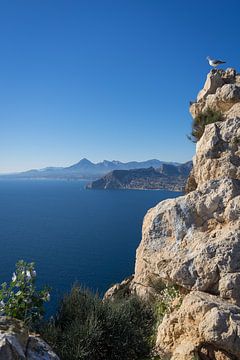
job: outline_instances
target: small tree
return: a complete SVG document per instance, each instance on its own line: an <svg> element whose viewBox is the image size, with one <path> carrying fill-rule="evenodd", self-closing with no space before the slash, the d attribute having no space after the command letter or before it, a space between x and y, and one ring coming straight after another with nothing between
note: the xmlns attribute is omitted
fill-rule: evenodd
<svg viewBox="0 0 240 360"><path fill-rule="evenodd" d="M38 320L44 315L44 311L43 303L50 300L49 288L44 288L43 290L37 291L35 284L36 276L36 272L34 267L34 263L28 263L21 260L17 262L15 272L13 273L12 280L9 284L5 283L1 284L0 297L0 311L1 315L9 316L23 321L29 325L33 324L37 320Z"/></svg>
<svg viewBox="0 0 240 360"><path fill-rule="evenodd" d="M208 108L207 110L201 113L193 120L192 125L192 129L191 133L188 137L188 139L195 143L200 140L204 132L205 128L206 125L214 123L220 121L224 120L223 119L221 112Z"/></svg>

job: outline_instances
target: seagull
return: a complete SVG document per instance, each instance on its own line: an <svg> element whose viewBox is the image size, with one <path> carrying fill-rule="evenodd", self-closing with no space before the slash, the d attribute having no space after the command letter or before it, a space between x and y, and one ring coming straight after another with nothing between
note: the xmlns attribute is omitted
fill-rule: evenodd
<svg viewBox="0 0 240 360"><path fill-rule="evenodd" d="M227 62L219 60L213 59L211 59L208 55L207 59L209 63L209 65L215 68L219 65L226 63Z"/></svg>

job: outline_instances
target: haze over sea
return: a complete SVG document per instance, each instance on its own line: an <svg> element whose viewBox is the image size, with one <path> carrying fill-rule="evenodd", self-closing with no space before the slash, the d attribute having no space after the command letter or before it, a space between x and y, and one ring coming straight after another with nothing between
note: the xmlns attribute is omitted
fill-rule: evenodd
<svg viewBox="0 0 240 360"><path fill-rule="evenodd" d="M52 298L48 308L48 315L54 311L58 300L62 294L69 290L72 284L77 281L93 290L102 293L112 284L121 280L132 273L134 268L135 252L141 238L141 229L143 217L148 209L163 199L179 196L181 193L164 191L108 190L85 190L86 181L24 180L13 180L9 181L1 180L0 185L0 225L1 231L0 244L1 248L0 283L10 280L16 261L22 259L36 262L38 285L47 284L52 288Z"/></svg>

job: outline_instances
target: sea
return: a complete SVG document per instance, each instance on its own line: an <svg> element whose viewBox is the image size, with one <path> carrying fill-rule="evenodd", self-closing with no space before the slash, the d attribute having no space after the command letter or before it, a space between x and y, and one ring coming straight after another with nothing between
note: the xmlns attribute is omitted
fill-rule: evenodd
<svg viewBox="0 0 240 360"><path fill-rule="evenodd" d="M40 289L44 285L48 285L51 289L51 299L46 310L48 315L54 314L62 296L69 291L74 284L78 283L101 295L113 284L122 280L134 272L135 254L141 239L141 230L143 218L148 209L164 199L178 197L182 193L169 191L119 190L85 190L86 181L38 180L0 180L0 283L10 281L17 261L21 259L30 262L35 262L37 274L37 285Z"/></svg>

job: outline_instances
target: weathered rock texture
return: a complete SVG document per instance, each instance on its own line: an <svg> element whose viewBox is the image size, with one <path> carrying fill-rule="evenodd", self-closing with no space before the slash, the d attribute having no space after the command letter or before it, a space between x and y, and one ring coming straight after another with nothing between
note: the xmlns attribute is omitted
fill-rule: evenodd
<svg viewBox="0 0 240 360"><path fill-rule="evenodd" d="M189 290L194 289L219 295L224 298L231 298L231 301L240 305L240 294L235 291L234 296L229 296L231 284L239 279L236 274L240 273L240 223L239 219L240 209L240 181L228 178L217 180L212 180L198 187L198 189L182 197L161 202L154 208L149 210L144 220L142 241L137 251L137 256L133 286L139 294L148 296L148 290L152 277L179 285Z"/></svg>
<svg viewBox="0 0 240 360"><path fill-rule="evenodd" d="M144 219L141 242L137 252L134 277L128 287L142 297L147 298L156 295L156 284L162 282L179 285L184 292L188 292L179 309L173 311L170 315L166 315L158 330L157 347L159 354L164 354L173 360L211 359L213 360L240 359L240 165L240 76L232 69L225 70L213 70L208 74L206 83L197 98L197 102L191 105L190 111L194 118L209 107L221 112L224 120L207 126L202 137L196 147L196 155L193 160L193 169L189 178L189 189L193 190L184 196L164 201L148 211Z"/></svg>
<svg viewBox="0 0 240 360"><path fill-rule="evenodd" d="M159 351L164 353L170 355L172 360L187 359L185 360L198 358L203 359L240 359L240 316L239 307L229 304L215 296L210 295L202 292L192 292L184 298L181 308L180 309L165 317L158 330L157 346L159 346Z"/></svg>
<svg viewBox="0 0 240 360"><path fill-rule="evenodd" d="M58 356L52 351L48 344L44 342L41 338L36 335L30 334L22 322L15 319L8 318L4 317L0 317L0 360L59 360Z"/></svg>
<svg viewBox="0 0 240 360"><path fill-rule="evenodd" d="M207 126L204 135L197 144L196 151L196 155L193 159L193 169L188 181L195 186L186 186L191 190L211 179L219 179L224 177L228 177L236 179L240 179L240 150L239 146L240 142L240 75L236 73L234 69L227 69L225 73L223 70L213 70L208 74L204 89L200 91L197 102L192 104L190 108L190 112L194 118L209 108L222 112L224 121L213 124Z"/></svg>
<svg viewBox="0 0 240 360"><path fill-rule="evenodd" d="M229 111L234 104L240 101L240 74L236 74L236 70L230 68L225 71L223 70L212 70L208 75L203 89L199 93L197 97L197 101L191 105L190 110L191 113L194 118L200 113L204 111L208 108L211 108L219 111L225 112Z"/></svg>

